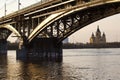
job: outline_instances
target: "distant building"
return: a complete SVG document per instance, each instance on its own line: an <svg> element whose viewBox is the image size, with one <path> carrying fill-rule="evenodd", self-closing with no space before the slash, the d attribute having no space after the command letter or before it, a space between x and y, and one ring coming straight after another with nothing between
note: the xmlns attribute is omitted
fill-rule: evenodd
<svg viewBox="0 0 120 80"><path fill-rule="evenodd" d="M93 32L90 38L90 43L93 43L97 44L102 43L106 43L106 36L104 32L103 33L101 36L101 31L100 30L98 25L97 29L96 34L95 36Z"/></svg>
<svg viewBox="0 0 120 80"><path fill-rule="evenodd" d="M63 40L63 43L69 43L69 38L65 38L67 39Z"/></svg>

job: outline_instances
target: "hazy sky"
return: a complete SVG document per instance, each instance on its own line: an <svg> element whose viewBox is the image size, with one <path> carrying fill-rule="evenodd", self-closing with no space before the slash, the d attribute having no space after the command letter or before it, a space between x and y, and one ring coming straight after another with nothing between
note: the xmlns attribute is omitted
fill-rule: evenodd
<svg viewBox="0 0 120 80"><path fill-rule="evenodd" d="M70 41L73 42L85 42L83 43L89 42L89 38L91 37L92 32L95 33L98 25L99 25L99 27L101 31L101 33L105 32L107 40L107 42L112 42L116 41L116 42L120 41L120 14L116 14L118 15L115 15L102 19L87 26L86 26L73 34L73 35L70 36Z"/></svg>
<svg viewBox="0 0 120 80"><path fill-rule="evenodd" d="M0 0L0 16L3 16L5 11L5 2L6 4L7 14L8 14L17 10L18 10L18 0ZM39 1L41 0L20 0L21 6L19 7L23 8L30 5L38 2Z"/></svg>
<svg viewBox="0 0 120 80"><path fill-rule="evenodd" d="M107 42L111 42L118 41L116 42L120 41L120 14L116 14L118 15L115 15L108 17L104 19L102 19L87 26L86 26L75 33L69 37L69 41L72 42L76 43L77 42L85 42L83 43L89 42L89 38L91 37L92 32L95 33L97 28L97 26L98 24L102 33L105 32L107 40ZM18 0L6 0L6 2L7 6L6 4L7 14L8 14L17 10L18 8ZM41 0L20 0L21 4L21 6L19 7L23 8L30 5L35 3ZM5 6L4 8L5 2L5 0L0 0L0 16L3 16L5 14L4 12ZM10 40L14 40L12 39L10 38Z"/></svg>

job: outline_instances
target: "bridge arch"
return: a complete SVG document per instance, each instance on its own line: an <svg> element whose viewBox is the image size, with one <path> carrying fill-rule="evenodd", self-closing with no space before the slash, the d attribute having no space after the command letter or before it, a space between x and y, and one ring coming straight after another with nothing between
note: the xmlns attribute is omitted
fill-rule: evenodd
<svg viewBox="0 0 120 80"><path fill-rule="evenodd" d="M43 35L47 35L47 37L57 37L59 41L58 42L62 41L63 40L67 37L75 32L80 29L87 25L96 21L104 18L115 14L120 13L120 0L100 0L96 1L97 0L93 1L80 5L78 5L72 8L62 12L51 15L47 18L41 23L37 26L28 38L29 42L33 39L39 34ZM54 30L56 30L55 34L54 31Z"/></svg>
<svg viewBox="0 0 120 80"><path fill-rule="evenodd" d="M9 30L15 34L16 36L21 37L20 33L12 26L8 24L6 25L1 25L0 28L5 28Z"/></svg>

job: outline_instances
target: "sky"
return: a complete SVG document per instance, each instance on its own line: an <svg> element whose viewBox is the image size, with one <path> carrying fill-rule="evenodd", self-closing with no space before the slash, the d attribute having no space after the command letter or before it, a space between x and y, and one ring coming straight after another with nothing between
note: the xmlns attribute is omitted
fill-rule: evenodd
<svg viewBox="0 0 120 80"><path fill-rule="evenodd" d="M81 29L73 34L69 37L69 41L73 43L81 42L85 43L89 42L89 38L90 38L93 31L94 35L97 29L98 24L101 32L101 33L105 32L106 36L107 43L108 42L120 42L120 14L116 14L116 15L111 16L100 20L90 24Z"/></svg>
<svg viewBox="0 0 120 80"><path fill-rule="evenodd" d="M95 33L98 25L99 25L99 26L101 33L105 32L106 36L107 42L120 42L120 14L116 14L116 15L111 16L100 20L90 24L79 30L73 34L69 37L69 42L74 43L79 43L77 42L81 43L85 43L89 42L89 38L91 37L92 32ZM6 10L7 10L6 14L8 14L18 10L18 0L0 0L0 17L5 15L5 2L6 4ZM20 8L22 9L23 8L30 5L38 2L39 1L41 0L20 0L21 4ZM9 39L12 43L13 42L17 39L11 37L9 37L8 41Z"/></svg>

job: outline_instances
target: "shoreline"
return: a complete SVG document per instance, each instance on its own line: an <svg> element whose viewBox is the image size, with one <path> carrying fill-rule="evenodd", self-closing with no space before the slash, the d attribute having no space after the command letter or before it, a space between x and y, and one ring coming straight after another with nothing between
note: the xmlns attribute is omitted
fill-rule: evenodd
<svg viewBox="0 0 120 80"><path fill-rule="evenodd" d="M94 49L107 48L120 48L120 42L111 42L113 43L99 44L93 44L85 43L87 44L81 43L69 43L63 44L63 49ZM7 49L10 50L17 50L18 48L18 44L14 43L11 43L7 44Z"/></svg>
<svg viewBox="0 0 120 80"><path fill-rule="evenodd" d="M77 44L71 43L63 44L63 49L92 49L96 48L94 49L99 48L120 48L120 42L112 42L114 43L109 43L101 44L103 43L99 44L93 44L87 43L88 44L79 43L75 43Z"/></svg>

